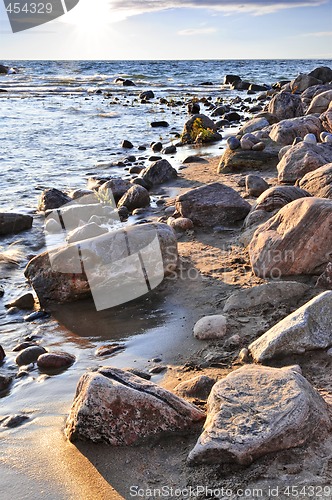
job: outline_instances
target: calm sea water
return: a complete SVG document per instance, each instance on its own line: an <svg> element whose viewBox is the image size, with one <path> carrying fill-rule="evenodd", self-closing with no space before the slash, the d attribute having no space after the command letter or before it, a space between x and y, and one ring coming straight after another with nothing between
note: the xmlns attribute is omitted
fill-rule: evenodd
<svg viewBox="0 0 332 500"><path fill-rule="evenodd" d="M194 97L210 97L212 102L238 95L222 85L224 74L232 73L253 82L270 84L282 79L291 79L301 72L308 72L321 64L331 66L331 61L201 61L31 62L11 61L6 63L20 69L17 75L0 76L0 88L8 91L0 94L0 183L1 189L0 210L34 214L41 189L54 186L60 189L84 187L90 174L115 174L127 177L128 171L123 168L104 168L99 162L119 159L128 154L148 157L151 151L139 152L136 147L161 139L164 144L174 141L176 133L180 133L187 118L186 102ZM103 364L121 367L134 366L147 369L149 359L167 354L172 360L172 352L182 352L184 342L195 342L192 337L193 311L183 310L178 305L175 297L152 296L114 311L106 311L96 316L91 303L83 305L79 303L63 309L61 317L30 323L23 321L24 311L9 314L3 304L29 290L23 276L25 261L17 268L0 267L0 282L5 288L4 298L0 300L0 342L8 354L0 369L0 373L16 375L14 344L32 336L50 350L64 350L75 355L77 360L74 366L63 374L45 379L34 367L26 377L15 380L10 392L1 399L0 417L22 412L30 416L28 423L17 429L0 431L4 434L0 455L0 474L5 484L2 488L3 498L26 498L19 485L13 490L12 474L23 474L25 488L35 492L29 496L40 498L34 489L44 487L46 478L44 472L52 469L52 455L46 436L55 436L53 446L62 446L61 428L73 397L78 379L87 368ZM43 219L35 215L33 231L0 238L0 251L18 239L26 258L44 249ZM100 361L95 355L95 349L106 342L120 340L126 342L126 350L113 358ZM156 99L147 104L141 104L137 98L140 91L150 89L155 92ZM181 147L170 161L177 167L190 150ZM123 88L113 82L118 77L132 79L137 87ZM166 129L152 129L150 123L156 120L167 120L171 126ZM57 483L46 498L65 499ZM223 143L197 151L204 154L218 154ZM129 153L119 146L124 138L131 140L135 146ZM163 97L176 104L173 108L161 105L158 100ZM184 327L179 335L179 323ZM208 80L212 85L202 86Z"/></svg>

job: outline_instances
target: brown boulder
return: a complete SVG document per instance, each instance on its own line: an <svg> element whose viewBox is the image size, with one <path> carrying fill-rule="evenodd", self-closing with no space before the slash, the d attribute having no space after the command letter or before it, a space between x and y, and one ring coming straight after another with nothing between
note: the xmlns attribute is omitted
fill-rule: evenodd
<svg viewBox="0 0 332 500"><path fill-rule="evenodd" d="M42 354L38 357L37 362L38 368L44 371L61 370L68 368L75 362L75 356L65 352L51 352Z"/></svg>
<svg viewBox="0 0 332 500"><path fill-rule="evenodd" d="M255 274L263 278L269 277L278 278L282 276L308 274L318 274L324 270L330 259L332 244L332 200L317 198L302 198L291 203L282 208L274 217L259 227L256 231L249 246L249 253L252 267Z"/></svg>
<svg viewBox="0 0 332 500"><path fill-rule="evenodd" d="M332 200L332 163L329 163L313 171L308 173L300 180L299 185L302 189L304 189L308 192L313 196L320 198L328 198Z"/></svg>
<svg viewBox="0 0 332 500"><path fill-rule="evenodd" d="M328 90L324 92L317 95L312 101L306 113L307 114L312 114L317 113L321 114L327 110L332 100L332 90Z"/></svg>
<svg viewBox="0 0 332 500"><path fill-rule="evenodd" d="M306 174L328 163L332 162L332 146L326 143L320 144L311 144L304 142L300 142L297 144L292 146L285 152L277 166L278 174L278 181L281 183L292 183L301 178Z"/></svg>
<svg viewBox="0 0 332 500"><path fill-rule="evenodd" d="M150 205L150 199L149 192L143 187L139 185L133 185L121 198L118 203L118 208L124 206L131 212L138 208L143 208Z"/></svg>
<svg viewBox="0 0 332 500"><path fill-rule="evenodd" d="M65 433L70 441L83 440L90 440L94 442L105 442L115 446L133 445L143 441L144 439L172 433L186 432L190 431L195 423L203 420L205 416L203 412L192 405L153 383L121 370L107 367L83 375L78 384L75 398L66 425Z"/></svg>
<svg viewBox="0 0 332 500"><path fill-rule="evenodd" d="M268 112L275 115L279 120L289 119L301 116L303 116L304 112L302 102L300 97L296 95L286 92L282 92L275 95L270 102L268 106Z"/></svg>
<svg viewBox="0 0 332 500"><path fill-rule="evenodd" d="M244 219L250 210L250 205L233 189L223 184L217 182L208 185L193 189L179 196L176 200L176 209L183 217L191 219L195 225L212 227L210 226L224 225L231 226Z"/></svg>

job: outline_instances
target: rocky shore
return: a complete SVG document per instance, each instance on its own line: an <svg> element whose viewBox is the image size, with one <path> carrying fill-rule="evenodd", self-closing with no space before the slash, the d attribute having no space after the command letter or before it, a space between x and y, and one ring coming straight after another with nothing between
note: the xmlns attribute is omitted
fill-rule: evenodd
<svg viewBox="0 0 332 500"><path fill-rule="evenodd" d="M122 164L132 175L130 181L113 175L90 177L87 188L68 192L49 186L40 197L37 217L44 216L47 251L31 256L24 273L32 290L6 303L6 288L0 288L9 315L25 309L27 322L40 320L79 301L93 298L99 311L152 292L175 298L194 312L195 320L188 328L200 348L176 355L167 362L158 358L150 370L115 369L109 356L121 356L127 345L116 341L95 352L99 364L82 375L65 425L64 434L92 463L118 493L106 487L100 498L131 498L130 485L138 485L144 498L157 498L152 490L167 486L182 490L204 484L215 493L200 492L196 498L241 498L239 491L248 490L247 498L255 498L254 489L260 489L268 499L272 488L278 489L278 498L287 499L287 486L303 487L303 498L309 498L312 486L316 495L331 482L332 377L332 70L322 66L291 81L260 85L248 83L236 75L225 75L224 83L239 91L238 97L228 102L194 101L187 103L189 116L178 139L171 144L152 143L149 162L130 153ZM15 388L15 384L38 367L39 373L55 377L75 368L77 357L71 352L50 348L38 340L25 338L8 349L0 348L0 394L5 400ZM32 216L18 213L0 213L0 235L16 234L34 230ZM220 141L226 134L227 144L221 156L209 161L195 154L195 148ZM194 152L176 170L166 156L191 143ZM5 429L27 424L28 414L0 416L0 426ZM13 247L0 253L0 264L16 265L22 257ZM121 146L132 153L133 147L128 138ZM142 101L156 98L146 91L140 97ZM152 127L168 127L168 122L153 122ZM146 258L143 250L156 243ZM220 494L221 484L230 494Z"/></svg>

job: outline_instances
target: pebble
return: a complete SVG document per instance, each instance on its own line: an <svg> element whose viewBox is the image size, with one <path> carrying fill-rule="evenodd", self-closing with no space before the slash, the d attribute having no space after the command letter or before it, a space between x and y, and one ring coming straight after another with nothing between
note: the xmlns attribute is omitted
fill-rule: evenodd
<svg viewBox="0 0 332 500"><path fill-rule="evenodd" d="M173 145L169 146L168 146L163 149L162 153L165 154L173 154L177 152L177 150L175 146Z"/></svg>
<svg viewBox="0 0 332 500"><path fill-rule="evenodd" d="M176 210L176 209L175 205L170 205L172 206L167 206L164 211L166 215L173 215Z"/></svg>
<svg viewBox="0 0 332 500"><path fill-rule="evenodd" d="M243 150L252 150L254 143L247 139L243 139L243 137L240 142L242 151Z"/></svg>
<svg viewBox="0 0 332 500"><path fill-rule="evenodd" d="M20 352L17 356L15 362L16 360L17 365L21 366L36 362L39 356L47 352L43 347L39 346L32 346L24 349L20 351Z"/></svg>
<svg viewBox="0 0 332 500"><path fill-rule="evenodd" d="M238 357L239 357L240 362L245 363L247 363L249 360L249 352L247 348L242 348L240 352Z"/></svg>
<svg viewBox="0 0 332 500"><path fill-rule="evenodd" d="M225 336L227 329L227 320L225 316L221 315L210 315L202 318L196 322L193 332L195 337L201 340L221 338Z"/></svg>
<svg viewBox="0 0 332 500"><path fill-rule="evenodd" d="M3 427L9 428L13 428L17 427L21 425L28 420L30 418L26 415L18 414L6 417L2 420L1 425Z"/></svg>
<svg viewBox="0 0 332 500"><path fill-rule="evenodd" d="M126 346L124 345L126 344L114 343L110 344L101 346L95 351L95 355L100 357L105 356L111 355L121 350L124 350Z"/></svg>
<svg viewBox="0 0 332 500"><path fill-rule="evenodd" d="M37 364L40 369L47 370L53 370L64 369L70 367L76 360L75 356L65 352L51 352L53 353L48 352L39 356L37 360Z"/></svg>
<svg viewBox="0 0 332 500"><path fill-rule="evenodd" d="M296 137L293 141L292 145L295 145L301 142L303 142L303 139L300 137Z"/></svg>
<svg viewBox="0 0 332 500"><path fill-rule="evenodd" d="M169 217L167 221L167 224L175 230L178 231L184 231L192 229L194 225L191 219L182 217L178 218Z"/></svg>
<svg viewBox="0 0 332 500"><path fill-rule="evenodd" d="M303 140L305 143L312 144L317 144L317 140L315 134L309 133L310 134L306 134Z"/></svg>
<svg viewBox="0 0 332 500"><path fill-rule="evenodd" d="M264 142L260 142L256 144L254 144L254 146L252 148L253 151L262 151L264 150L266 146Z"/></svg>
<svg viewBox="0 0 332 500"><path fill-rule="evenodd" d="M151 127L155 128L160 127L169 127L169 123L165 121L153 121L155 122L151 122Z"/></svg>
<svg viewBox="0 0 332 500"><path fill-rule="evenodd" d="M233 136L232 136L227 139L227 144L230 150L235 150L239 148L240 148L241 144L239 139Z"/></svg>

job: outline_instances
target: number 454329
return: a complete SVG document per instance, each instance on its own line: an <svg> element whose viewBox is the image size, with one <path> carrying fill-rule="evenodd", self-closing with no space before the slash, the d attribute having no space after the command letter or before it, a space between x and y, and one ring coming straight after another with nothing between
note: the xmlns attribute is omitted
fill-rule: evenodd
<svg viewBox="0 0 332 500"><path fill-rule="evenodd" d="M52 3L25 3L23 4L16 2L12 3L9 3L6 8L7 12L13 14L48 14L52 13Z"/></svg>

